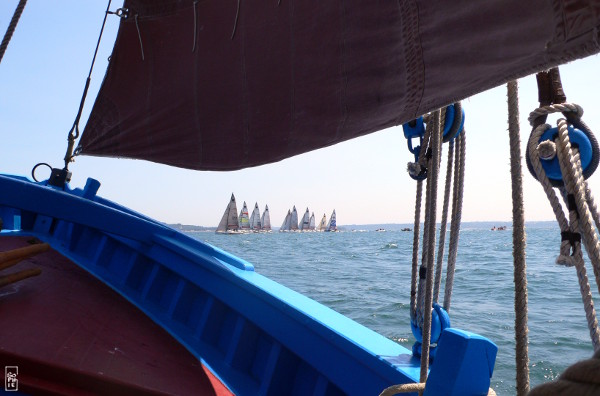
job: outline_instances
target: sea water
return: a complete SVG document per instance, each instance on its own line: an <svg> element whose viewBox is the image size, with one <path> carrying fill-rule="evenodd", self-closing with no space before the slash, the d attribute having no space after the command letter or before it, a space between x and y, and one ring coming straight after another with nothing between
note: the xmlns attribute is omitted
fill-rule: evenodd
<svg viewBox="0 0 600 396"><path fill-rule="evenodd" d="M285 233L226 235L210 233L189 233L194 237L221 248L254 264L256 271L341 313L410 349L415 340L410 330L409 311L413 233L399 230L413 225L386 226L386 232L374 232L379 226L349 226L344 233ZM452 326L480 334L492 340L499 348L491 385L498 395L515 395L514 290L512 248L512 230L509 223L462 223L450 311ZM579 360L589 358L593 353L575 269L554 264L560 246L560 232L555 223L548 222L527 223L527 270L529 313L529 344L530 378L532 386L557 378L567 366ZM597 295L593 272L587 265L593 294ZM493 226L508 225L506 231L492 231ZM439 299L443 299L444 276ZM448 231L445 252L447 253Z"/></svg>

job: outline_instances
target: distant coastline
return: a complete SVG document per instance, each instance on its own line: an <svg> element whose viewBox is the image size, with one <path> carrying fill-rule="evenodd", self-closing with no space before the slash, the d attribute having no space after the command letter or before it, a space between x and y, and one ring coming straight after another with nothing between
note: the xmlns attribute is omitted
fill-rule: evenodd
<svg viewBox="0 0 600 396"><path fill-rule="evenodd" d="M374 231L380 229L392 231L399 231L403 228L413 228L413 223L384 223L380 224L351 224L338 226L338 230L343 231L359 231L357 230ZM179 231L188 232L215 232L217 227L212 227L193 225L189 225L179 223L175 224L165 224L168 226ZM476 221L474 222L462 222L462 226L470 224L484 225L487 224L491 227L496 226L503 226L505 225L510 227L513 223L510 221ZM547 221L527 221L526 224L554 223L554 221L549 220ZM274 232L278 230L278 227L273 227ZM421 221L421 227L424 225Z"/></svg>
<svg viewBox="0 0 600 396"><path fill-rule="evenodd" d="M215 232L217 228L218 227L209 227L193 225L187 225L178 223L176 224L165 224L168 226L179 231L188 232Z"/></svg>

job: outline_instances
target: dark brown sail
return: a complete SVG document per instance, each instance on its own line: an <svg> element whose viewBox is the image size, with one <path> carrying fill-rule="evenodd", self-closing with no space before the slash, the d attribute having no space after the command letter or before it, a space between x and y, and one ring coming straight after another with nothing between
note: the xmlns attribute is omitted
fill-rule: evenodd
<svg viewBox="0 0 600 396"><path fill-rule="evenodd" d="M198 1L126 0L129 17L123 20L106 77L79 144L79 154L136 158L199 170L232 170L273 162L406 122L416 116L514 79L599 51L600 0L559 0L413 1L332 0Z"/></svg>

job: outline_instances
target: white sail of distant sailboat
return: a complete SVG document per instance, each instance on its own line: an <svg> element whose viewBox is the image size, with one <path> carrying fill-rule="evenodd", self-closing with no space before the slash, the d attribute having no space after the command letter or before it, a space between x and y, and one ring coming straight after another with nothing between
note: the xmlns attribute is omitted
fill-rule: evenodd
<svg viewBox="0 0 600 396"><path fill-rule="evenodd" d="M327 226L327 221L326 214L324 214L317 228L317 231L322 232L324 232Z"/></svg>
<svg viewBox="0 0 600 396"><path fill-rule="evenodd" d="M309 220L309 230L314 231L315 229L315 218L314 213L313 211Z"/></svg>
<svg viewBox="0 0 600 396"><path fill-rule="evenodd" d="M258 204L256 203L253 211L249 219L249 228L254 231L258 232L262 229L262 225L261 220Z"/></svg>
<svg viewBox="0 0 600 396"><path fill-rule="evenodd" d="M301 222L300 220L299 229L302 231L307 231L309 230L310 220L310 213L308 208L307 208L305 213L303 216Z"/></svg>
<svg viewBox="0 0 600 396"><path fill-rule="evenodd" d="M216 233L233 233L238 232L239 227L238 222L237 210L235 198L233 193L232 193L230 201L227 206L224 214L217 228Z"/></svg>
<svg viewBox="0 0 600 396"><path fill-rule="evenodd" d="M245 200L243 206L243 207L240 213L239 218L239 229L242 231L246 231L246 232L250 229L249 220L249 216L247 206Z"/></svg>
<svg viewBox="0 0 600 396"><path fill-rule="evenodd" d="M335 209L334 209L325 230L327 232L333 232L337 231L336 216L336 214Z"/></svg>
<svg viewBox="0 0 600 396"><path fill-rule="evenodd" d="M271 226L269 210L268 206L267 204L261 218L262 230L267 232L271 232Z"/></svg>
<svg viewBox="0 0 600 396"><path fill-rule="evenodd" d="M292 231L297 231L299 227L298 226L298 216L297 211L295 205L294 205L291 213L290 224L290 228L288 228Z"/></svg>
<svg viewBox="0 0 600 396"><path fill-rule="evenodd" d="M290 231L291 219L291 212L288 208L288 212L279 230L281 232L286 232Z"/></svg>

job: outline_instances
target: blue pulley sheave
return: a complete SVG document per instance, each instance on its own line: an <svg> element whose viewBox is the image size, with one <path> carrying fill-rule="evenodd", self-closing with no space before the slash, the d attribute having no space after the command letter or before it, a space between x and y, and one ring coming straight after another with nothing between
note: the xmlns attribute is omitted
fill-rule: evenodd
<svg viewBox="0 0 600 396"><path fill-rule="evenodd" d="M600 157L600 152L597 140L588 128L582 122L578 125L576 122L575 126L568 125L567 129L572 148L578 148L583 175L586 180L595 171L598 165ZM540 159L541 164L549 180L554 187L559 187L563 185L563 179L557 155L551 159ZM545 141L556 141L558 134L558 128L554 127L547 130L539 137L538 144ZM531 162L529 151L527 151L526 156L527 167L534 178L538 179Z"/></svg>
<svg viewBox="0 0 600 396"><path fill-rule="evenodd" d="M445 119L444 120L443 142L445 143L450 141L457 137L463 130L465 118L465 114L460 103L456 103L446 107ZM459 114L459 118L457 118L457 114Z"/></svg>

